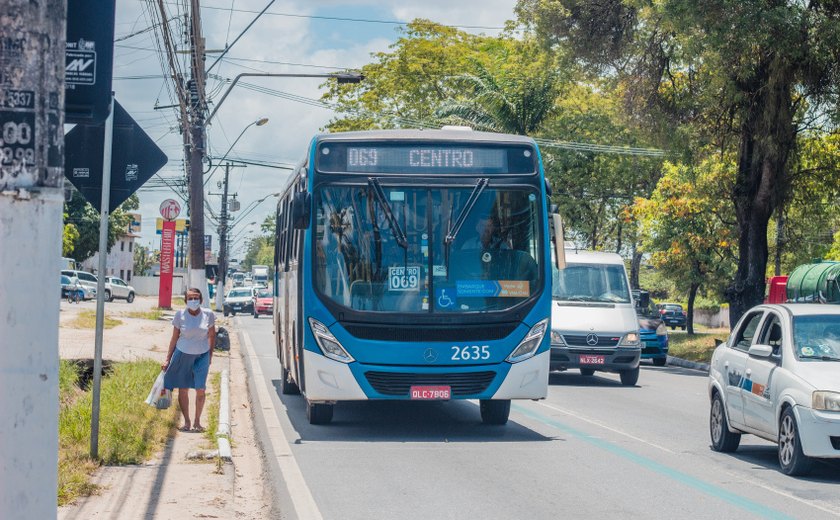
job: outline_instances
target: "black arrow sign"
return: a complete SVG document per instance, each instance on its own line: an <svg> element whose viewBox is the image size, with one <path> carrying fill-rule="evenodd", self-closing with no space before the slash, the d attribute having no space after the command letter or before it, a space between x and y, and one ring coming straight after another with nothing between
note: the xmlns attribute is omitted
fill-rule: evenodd
<svg viewBox="0 0 840 520"><path fill-rule="evenodd" d="M113 211L165 165L168 159L164 153L131 117L119 103L114 100L114 116L109 211ZM77 125L65 137L65 156L64 175L100 213L103 171L104 135L104 124L94 126L86 125Z"/></svg>

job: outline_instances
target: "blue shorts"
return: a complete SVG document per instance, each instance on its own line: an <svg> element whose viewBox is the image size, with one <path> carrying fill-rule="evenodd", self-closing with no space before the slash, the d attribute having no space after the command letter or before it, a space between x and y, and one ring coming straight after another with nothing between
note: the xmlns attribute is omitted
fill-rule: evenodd
<svg viewBox="0 0 840 520"><path fill-rule="evenodd" d="M207 376L209 371L210 361L210 355L209 351L199 355L187 354L182 352L176 348L174 352L164 378L164 385L166 389L186 388L205 389Z"/></svg>

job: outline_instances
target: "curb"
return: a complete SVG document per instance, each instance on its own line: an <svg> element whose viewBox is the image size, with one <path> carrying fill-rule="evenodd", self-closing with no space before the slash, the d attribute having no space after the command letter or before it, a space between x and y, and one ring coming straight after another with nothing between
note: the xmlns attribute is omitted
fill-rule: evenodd
<svg viewBox="0 0 840 520"><path fill-rule="evenodd" d="M669 366L670 365L696 370L708 373L710 370L710 365L707 363L700 363L692 361L687 360L669 355L667 358Z"/></svg>
<svg viewBox="0 0 840 520"><path fill-rule="evenodd" d="M230 431L230 417L229 394L229 373L228 369L224 369L221 374L220 395L219 401L220 403L218 425L216 434L219 457L226 462L231 462L232 458L231 446L229 441Z"/></svg>

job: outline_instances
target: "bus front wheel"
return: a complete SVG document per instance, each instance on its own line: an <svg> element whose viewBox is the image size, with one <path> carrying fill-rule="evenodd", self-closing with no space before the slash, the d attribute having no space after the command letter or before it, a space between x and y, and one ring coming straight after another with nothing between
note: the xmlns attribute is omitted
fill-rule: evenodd
<svg viewBox="0 0 840 520"><path fill-rule="evenodd" d="M333 404L316 403L312 403L307 400L306 405L306 413L309 423L315 425L325 425L330 423L332 419L334 406Z"/></svg>
<svg viewBox="0 0 840 520"><path fill-rule="evenodd" d="M480 400L480 412L483 423L494 425L503 425L507 423L510 412L511 400Z"/></svg>

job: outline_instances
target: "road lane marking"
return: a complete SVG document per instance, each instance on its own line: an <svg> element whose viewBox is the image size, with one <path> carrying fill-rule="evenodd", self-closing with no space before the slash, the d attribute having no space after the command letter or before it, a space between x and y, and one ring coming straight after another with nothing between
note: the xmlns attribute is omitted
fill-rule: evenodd
<svg viewBox="0 0 840 520"><path fill-rule="evenodd" d="M322 520L322 516L292 452L289 444L273 406L269 406L272 402L269 384L263 374L258 358L255 352L248 333L244 329L240 328L242 338L251 364L252 376L264 384L256 384L258 401L261 408L271 412L263 414L270 443L298 518L302 520Z"/></svg>
<svg viewBox="0 0 840 520"><path fill-rule="evenodd" d="M835 516L840 516L840 510L826 505L825 506L814 503L813 499L809 500L801 498L791 494L753 480L743 478L743 474L739 474L734 471L727 472L741 481L745 481L755 486L793 500Z"/></svg>
<svg viewBox="0 0 840 520"><path fill-rule="evenodd" d="M671 454L676 454L676 452L654 443L650 442L609 426L593 419L590 419L584 416L541 402L538 403L538 404L558 412L605 429L632 439L638 442L642 443Z"/></svg>
<svg viewBox="0 0 840 520"><path fill-rule="evenodd" d="M619 456L647 469L702 492L730 503L754 514L773 519L788 519L793 518L781 512L693 476L687 474L621 447L615 443L595 437L566 425L561 422L519 405L515 404L513 408L518 412L534 420L555 428L596 447Z"/></svg>

